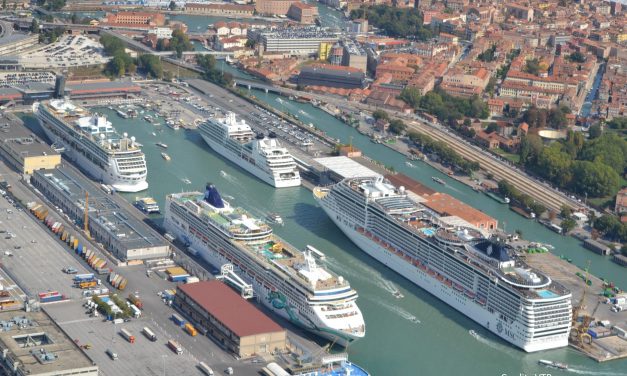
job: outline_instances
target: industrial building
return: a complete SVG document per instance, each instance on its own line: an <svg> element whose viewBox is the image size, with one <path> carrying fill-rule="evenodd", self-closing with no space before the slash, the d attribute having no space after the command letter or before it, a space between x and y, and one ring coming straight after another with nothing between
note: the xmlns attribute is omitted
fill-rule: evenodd
<svg viewBox="0 0 627 376"><path fill-rule="evenodd" d="M249 358L257 355L262 356L286 349L286 331L254 306L225 284L216 280L178 285L174 305L178 308L197 325L205 328L210 335L230 351L242 358Z"/></svg>
<svg viewBox="0 0 627 376"><path fill-rule="evenodd" d="M360 46L351 40L345 40L342 42L343 46L343 50L342 65L355 68L360 70L366 73L367 67L367 63L368 57L364 49Z"/></svg>
<svg viewBox="0 0 627 376"><path fill-rule="evenodd" d="M363 177L379 176L380 174L346 156L337 156L333 157L315 158L310 168L310 173L317 177L320 185L326 185L339 182L346 178Z"/></svg>
<svg viewBox="0 0 627 376"><path fill-rule="evenodd" d="M49 316L43 311L23 312L21 316L13 312L0 312L0 324L3 329L0 333L0 347L2 351L0 358L0 374L26 376L64 376L68 375L98 376L99 368L71 338L57 326Z"/></svg>
<svg viewBox="0 0 627 376"><path fill-rule="evenodd" d="M169 247L163 238L147 225L130 214L98 186L81 175L68 168L62 168L55 170L41 170L34 173L31 178L31 183L41 191L48 199L79 224L84 225L85 202L87 201L88 213L88 227L91 237L101 244L114 256L123 261L154 259L168 257L170 253Z"/></svg>
<svg viewBox="0 0 627 376"><path fill-rule="evenodd" d="M308 55L318 53L321 43L335 43L338 39L336 35L316 26L309 26L307 27L296 27L252 30L248 32L248 39L252 40L261 44L265 52L288 52L294 55Z"/></svg>
<svg viewBox="0 0 627 376"><path fill-rule="evenodd" d="M51 147L36 137L24 126L22 121L14 115L10 113L4 113L0 115L0 153L5 161L21 173L26 174L32 174L35 170L46 169L53 169L60 165L61 161L61 155L53 150Z"/></svg>
<svg viewBox="0 0 627 376"><path fill-rule="evenodd" d="M318 66L307 66L302 68L298 77L298 84L304 86L321 86L350 89L362 89L366 87L366 77L364 72L356 68L331 65L322 65Z"/></svg>

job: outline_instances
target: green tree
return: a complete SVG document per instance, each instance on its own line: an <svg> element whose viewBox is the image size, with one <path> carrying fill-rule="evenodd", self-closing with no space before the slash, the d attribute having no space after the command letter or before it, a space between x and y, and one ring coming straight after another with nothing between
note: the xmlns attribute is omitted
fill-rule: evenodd
<svg viewBox="0 0 627 376"><path fill-rule="evenodd" d="M544 148L538 157L536 167L537 172L546 178L554 182L561 187L565 187L569 184L572 177L570 172L572 161L570 155L562 151L562 146L558 143L553 143L548 147Z"/></svg>
<svg viewBox="0 0 627 376"><path fill-rule="evenodd" d="M390 131L393 133L400 135L405 131L407 127L402 120L396 119L394 119L390 121Z"/></svg>
<svg viewBox="0 0 627 376"><path fill-rule="evenodd" d="M535 213L538 217L545 213L547 209L546 208L543 204L535 201L528 205L528 206L534 214Z"/></svg>
<svg viewBox="0 0 627 376"><path fill-rule="evenodd" d="M586 194L591 197L605 197L617 191L619 187L620 177L611 167L600 162L576 161L573 166L573 170L572 189L576 192L582 194Z"/></svg>
<svg viewBox="0 0 627 376"><path fill-rule="evenodd" d="M499 129L498 125L496 123L492 122L493 123L489 123L485 130L486 133L490 133L495 132Z"/></svg>
<svg viewBox="0 0 627 376"><path fill-rule="evenodd" d="M617 117L608 122L607 125L611 128L620 130L627 129L627 117Z"/></svg>
<svg viewBox="0 0 627 376"><path fill-rule="evenodd" d="M532 166L537 163L537 159L544 147L543 143L540 137L536 135L532 134L527 135L522 137L520 146L519 151L520 159L520 163L524 165Z"/></svg>
<svg viewBox="0 0 627 376"><path fill-rule="evenodd" d="M575 51L568 56L568 59L573 62L582 63L583 63L587 60L586 59L585 55L578 51Z"/></svg>
<svg viewBox="0 0 627 376"><path fill-rule="evenodd" d="M615 134L607 133L589 142L587 142L580 152L579 159L590 161L598 161L612 167L618 174L622 175L627 167L627 142L621 137Z"/></svg>
<svg viewBox="0 0 627 376"><path fill-rule="evenodd" d="M417 88L413 87L405 87L402 91L399 98L406 102L409 105L414 109L418 107L420 103L421 97L420 92Z"/></svg>
<svg viewBox="0 0 627 376"><path fill-rule="evenodd" d="M595 125L590 126L589 131L589 137L590 139L594 139L599 138L602 134L603 132L601 126L597 124L593 124Z"/></svg>
<svg viewBox="0 0 627 376"><path fill-rule="evenodd" d="M627 256L627 244L623 244L621 247L620 251L623 256Z"/></svg>
<svg viewBox="0 0 627 376"><path fill-rule="evenodd" d="M125 67L126 67L124 59L120 56L115 56L107 65L106 71L112 76L117 77L119 77L125 74Z"/></svg>
<svg viewBox="0 0 627 376"><path fill-rule="evenodd" d="M431 28L423 24L423 16L419 9L413 8L400 8L384 5L376 5L365 8L365 7L351 11L350 15L351 19L360 18L367 18L370 24L382 30L388 35L393 37L410 38L414 38L420 40L427 40L438 34L437 28Z"/></svg>
<svg viewBox="0 0 627 376"><path fill-rule="evenodd" d="M577 224L575 220L571 218L565 218L561 223L560 227L562 228L562 232L565 234L571 231L575 228Z"/></svg>
<svg viewBox="0 0 627 376"><path fill-rule="evenodd" d="M530 74L537 75L540 71L540 64L538 59L537 58L534 58L526 60L526 63L524 69L525 72Z"/></svg>
<svg viewBox="0 0 627 376"><path fill-rule="evenodd" d="M565 205L562 205L560 209L560 216L563 218L570 218L572 215L572 210L569 206Z"/></svg>
<svg viewBox="0 0 627 376"><path fill-rule="evenodd" d="M176 10L177 6L175 1L173 0L171 0L168 7L170 11L172 11Z"/></svg>
<svg viewBox="0 0 627 376"><path fill-rule="evenodd" d="M389 115L384 110L378 109L373 112L372 115L375 120L383 119L384 120L389 120Z"/></svg>
<svg viewBox="0 0 627 376"><path fill-rule="evenodd" d="M30 31L34 33L40 33L40 29L39 24L36 18L33 18L31 24Z"/></svg>
<svg viewBox="0 0 627 376"><path fill-rule="evenodd" d="M157 56L149 54L144 54L139 57L138 62L138 68L142 69L147 75L147 76L157 78L159 79L163 77L163 68L160 60Z"/></svg>

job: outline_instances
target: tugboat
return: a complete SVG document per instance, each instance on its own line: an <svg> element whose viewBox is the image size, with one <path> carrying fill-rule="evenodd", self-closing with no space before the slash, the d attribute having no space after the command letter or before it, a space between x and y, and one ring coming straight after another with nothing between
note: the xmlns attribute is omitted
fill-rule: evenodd
<svg viewBox="0 0 627 376"><path fill-rule="evenodd" d="M542 359L538 361L539 364L559 369L566 370L568 369L568 365L567 364L554 361L544 360Z"/></svg>
<svg viewBox="0 0 627 376"><path fill-rule="evenodd" d="M161 155L166 161L170 161L171 159L171 158L168 154L164 153L161 153Z"/></svg>
<svg viewBox="0 0 627 376"><path fill-rule="evenodd" d="M432 180L440 184L444 185L446 184L445 181L440 178L436 177L432 177Z"/></svg>
<svg viewBox="0 0 627 376"><path fill-rule="evenodd" d="M156 144L156 145L162 148L167 149L168 147L168 145L164 143L159 142L157 143Z"/></svg>
<svg viewBox="0 0 627 376"><path fill-rule="evenodd" d="M269 221L274 223L282 225L284 223L282 218L279 213L273 212L269 213L268 213L267 217Z"/></svg>

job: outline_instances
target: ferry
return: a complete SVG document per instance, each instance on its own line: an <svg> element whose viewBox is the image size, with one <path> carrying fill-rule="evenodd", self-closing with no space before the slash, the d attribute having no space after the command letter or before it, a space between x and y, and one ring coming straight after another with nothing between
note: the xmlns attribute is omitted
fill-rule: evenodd
<svg viewBox="0 0 627 376"><path fill-rule="evenodd" d="M166 160L166 161L170 161L171 159L171 157L166 153L162 152L161 154L162 158Z"/></svg>
<svg viewBox="0 0 627 376"><path fill-rule="evenodd" d="M267 183L277 188L301 186L301 178L295 160L286 148L281 145L273 131L266 137L260 134L256 136L249 125L243 120L238 120L234 112L230 112L223 118L211 118L199 125L198 129L205 142L216 152Z"/></svg>
<svg viewBox="0 0 627 376"><path fill-rule="evenodd" d="M129 117L128 113L124 111L120 110L116 110L117 115L125 119L128 119Z"/></svg>
<svg viewBox="0 0 627 376"><path fill-rule="evenodd" d="M559 369L566 370L569 368L567 364L554 361L552 361L540 359L538 362L539 364Z"/></svg>
<svg viewBox="0 0 627 376"><path fill-rule="evenodd" d="M432 180L439 184L445 185L446 183L445 181L438 177L432 177Z"/></svg>
<svg viewBox="0 0 627 376"><path fill-rule="evenodd" d="M135 201L134 205L147 214L158 213L160 212L160 209L156 201L151 197L143 197L145 198L140 198Z"/></svg>
<svg viewBox="0 0 627 376"><path fill-rule="evenodd" d="M164 143L158 142L157 144L156 142L156 146L158 146L162 148L167 149L168 147L168 145Z"/></svg>
<svg viewBox="0 0 627 376"><path fill-rule="evenodd" d="M55 99L48 101L33 103L33 111L52 144L57 146L69 160L73 162L94 179L104 184L112 186L115 190L123 192L139 192L148 188L145 156L134 137L129 137L127 133L118 134L109 120L103 115L96 113L91 113L68 100L62 99Z"/></svg>
<svg viewBox="0 0 627 376"><path fill-rule="evenodd" d="M176 130L180 129L180 127L178 123L171 121L169 121L166 123L168 127L174 130Z"/></svg>
<svg viewBox="0 0 627 376"><path fill-rule="evenodd" d="M313 191L314 197L329 217L347 237L366 253L484 327L502 339L528 352L532 352L568 346L568 340L572 319L572 294L563 286L540 271L526 264L513 247L491 234L491 229L478 228L462 220L451 221L446 217L437 214L411 197L403 186L397 187L381 176L346 178L330 187L316 187Z"/></svg>
<svg viewBox="0 0 627 376"><path fill-rule="evenodd" d="M319 265L310 251L297 249L273 233L273 229L263 220L256 218L244 209L232 206L222 198L214 185L207 184L204 193L198 192L174 193L166 196L166 201L164 225L167 232L178 238L184 244L188 244L188 250L217 268L230 263L239 277L252 286L254 294L260 303L276 314L313 333L343 346L363 337L366 329L362 314L356 303L357 293L344 278Z"/></svg>
<svg viewBox="0 0 627 376"><path fill-rule="evenodd" d="M506 197L502 197L497 194L494 192L489 190L485 190L484 193L491 198L502 204L508 204L510 203L510 199Z"/></svg>

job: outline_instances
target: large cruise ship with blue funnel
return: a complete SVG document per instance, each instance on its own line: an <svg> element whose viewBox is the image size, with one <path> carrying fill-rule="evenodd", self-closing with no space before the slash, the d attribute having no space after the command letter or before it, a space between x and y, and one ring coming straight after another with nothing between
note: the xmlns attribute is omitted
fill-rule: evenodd
<svg viewBox="0 0 627 376"><path fill-rule="evenodd" d="M529 266L505 244L460 219L444 218L413 199L402 186L396 187L381 176L346 179L330 187L315 187L314 197L335 224L363 251L475 321L499 337L526 351L531 352L567 346L572 316L571 293L548 276Z"/></svg>
<svg viewBox="0 0 627 376"><path fill-rule="evenodd" d="M258 300L275 313L316 334L344 346L365 335L365 326L362 314L356 303L357 293L342 276L337 275L318 264L311 250L301 251L277 236L269 225L241 208L230 206L228 202L222 199L215 186L208 183L204 192L173 193L166 197L165 221L166 230L186 244L189 250L218 268L230 263L238 276L251 285Z"/></svg>

